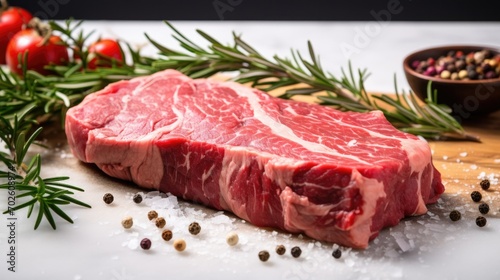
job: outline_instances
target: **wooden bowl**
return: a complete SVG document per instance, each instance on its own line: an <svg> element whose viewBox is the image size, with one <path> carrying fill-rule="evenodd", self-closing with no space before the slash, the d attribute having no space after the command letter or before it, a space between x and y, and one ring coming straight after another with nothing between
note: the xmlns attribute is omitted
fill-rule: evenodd
<svg viewBox="0 0 500 280"><path fill-rule="evenodd" d="M474 116L485 115L500 109L500 78L476 80L456 80L444 79L437 77L433 77L421 74L411 68L411 63L416 60L419 61L426 60L431 57L435 59L447 55L449 51L462 51L466 54L482 50L489 50L495 55L500 53L500 48L480 46L458 46L444 46L431 48L420 50L410 54L404 59L403 66L406 78L411 88L420 99L425 100L427 97L427 89L429 81L432 81L432 89L437 91L437 103L448 105L452 110L453 116L460 120L463 120Z"/></svg>

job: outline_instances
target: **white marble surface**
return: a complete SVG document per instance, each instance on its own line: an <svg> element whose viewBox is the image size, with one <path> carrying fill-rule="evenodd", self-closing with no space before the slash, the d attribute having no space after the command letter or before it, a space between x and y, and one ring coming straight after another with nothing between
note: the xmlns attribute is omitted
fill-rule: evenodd
<svg viewBox="0 0 500 280"><path fill-rule="evenodd" d="M110 179L95 169L80 163L68 154L63 136L53 140L61 145L59 150L45 150L43 156L46 176L71 175L71 183L84 187L87 191L76 196L93 205L92 209L69 207L65 209L76 222L72 225L59 221L59 228L54 232L44 221L37 231L32 230L34 219L26 220L26 211L17 211L18 222L15 235L17 244L16 274L7 270L8 236L6 216L0 218L0 280L23 279L115 280L150 279L374 279L472 279L478 274L485 279L500 279L500 272L496 269L500 253L498 238L500 224L497 219L489 220L487 228L481 229L469 223L452 224L446 217L447 210L440 209L453 202L453 198L432 207L429 215L407 220L392 229L384 230L365 252L345 250L341 260L331 258L332 245L256 228L237 219L214 223L212 211L185 203L178 210L159 209L160 213L168 216L167 225L172 227L176 236L183 236L188 242L188 250L180 254L172 249L171 244L158 240L158 230L144 218L150 207L146 205L136 206L130 200L130 194L138 190L128 184ZM284 22L174 22L176 27L193 38L195 28L200 28L223 41L229 41L232 31L242 33L245 39L266 55L288 55L290 47L306 51L306 40L312 40L325 68L335 73L347 63L348 58L341 52L341 44L349 44L361 50L350 57L354 66L368 68L372 75L367 84L369 91L393 92L393 73L397 74L401 87L406 87L401 64L404 56L417 49L444 44L475 44L500 46L500 24L493 23L390 23L382 27L378 35L372 36L365 45L355 44L356 32L374 23ZM144 31L162 43L173 43L169 29L160 22L88 22L83 25L105 36L117 37L137 45L145 44ZM280 258L272 252L277 243L302 246L303 254L300 259L294 259L289 255ZM205 230L198 238L185 234L185 224L199 218ZM241 235L241 244L233 249L224 243L225 232L235 230ZM133 215L137 225L130 231L122 230L119 220L126 215ZM146 236L153 238L153 249L147 252L136 248L138 240ZM257 251L267 248L271 253L271 260L263 265L257 258ZM108 191L115 195L115 203L111 206L103 205L101 196ZM0 206L7 200L5 192L0 192ZM145 47L145 52L154 53L151 47Z"/></svg>

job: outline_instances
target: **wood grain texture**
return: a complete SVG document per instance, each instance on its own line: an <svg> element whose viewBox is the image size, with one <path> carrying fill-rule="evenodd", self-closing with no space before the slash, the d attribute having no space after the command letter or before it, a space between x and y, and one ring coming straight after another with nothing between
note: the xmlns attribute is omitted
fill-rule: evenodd
<svg viewBox="0 0 500 280"><path fill-rule="evenodd" d="M441 172L446 188L446 193L451 194L455 193L467 195L473 190L480 190L478 176L484 171L486 175L495 174L497 179L500 175L500 111L490 115L472 120L470 120L462 125L470 133L480 137L481 143L458 141L432 141L428 143L433 151L433 162L437 169ZM500 185L492 185L490 192L499 193Z"/></svg>

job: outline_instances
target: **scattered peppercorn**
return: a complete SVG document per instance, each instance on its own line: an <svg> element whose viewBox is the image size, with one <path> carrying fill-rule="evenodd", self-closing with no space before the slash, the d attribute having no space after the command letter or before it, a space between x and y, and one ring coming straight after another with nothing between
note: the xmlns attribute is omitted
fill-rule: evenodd
<svg viewBox="0 0 500 280"><path fill-rule="evenodd" d="M300 248L301 247L296 246L292 248L291 249L291 255L295 258L301 257L300 256L302 252Z"/></svg>
<svg viewBox="0 0 500 280"><path fill-rule="evenodd" d="M486 214L488 213L490 209L488 204L484 203L481 203L478 208L480 213L482 214Z"/></svg>
<svg viewBox="0 0 500 280"><path fill-rule="evenodd" d="M480 183L481 188L484 190L488 190L490 187L490 181L486 179L484 181L483 179Z"/></svg>
<svg viewBox="0 0 500 280"><path fill-rule="evenodd" d="M176 239L173 244L173 245L175 249L176 250L180 252L184 251L186 248L186 244L185 240L181 239Z"/></svg>
<svg viewBox="0 0 500 280"><path fill-rule="evenodd" d="M230 232L226 237L226 241L228 245L233 246L237 245L239 241L239 236L234 232Z"/></svg>
<svg viewBox="0 0 500 280"><path fill-rule="evenodd" d="M342 254L342 251L338 248L336 249L332 252L332 256L336 259L337 259L341 258Z"/></svg>
<svg viewBox="0 0 500 280"><path fill-rule="evenodd" d="M268 260L270 256L269 252L265 250L261 251L258 254L259 259L263 262L269 261Z"/></svg>
<svg viewBox="0 0 500 280"><path fill-rule="evenodd" d="M151 220L156 219L158 217L158 213L154 210L152 210L148 212L148 219Z"/></svg>
<svg viewBox="0 0 500 280"><path fill-rule="evenodd" d="M452 221L457 221L461 219L461 214L458 210L454 210L450 212L449 216Z"/></svg>
<svg viewBox="0 0 500 280"><path fill-rule="evenodd" d="M143 198L141 194L138 193L133 196L133 201L137 204L141 203L143 199Z"/></svg>
<svg viewBox="0 0 500 280"><path fill-rule="evenodd" d="M194 222L189 225L189 231L192 235L196 235L200 233L201 229L201 226L196 222Z"/></svg>
<svg viewBox="0 0 500 280"><path fill-rule="evenodd" d="M106 204L111 204L114 200L114 196L110 193L106 193L105 195L104 193L103 200Z"/></svg>
<svg viewBox="0 0 500 280"><path fill-rule="evenodd" d="M157 219L156 217L155 224L158 228L163 228L166 224L166 222L164 218L162 217L158 217Z"/></svg>
<svg viewBox="0 0 500 280"><path fill-rule="evenodd" d="M164 231L163 229L162 235L162 239L166 241L170 241L172 239L173 235L172 231L167 229L165 229Z"/></svg>
<svg viewBox="0 0 500 280"><path fill-rule="evenodd" d="M132 217L128 216L126 216L122 221L121 223L124 228L127 229L131 228L133 224L133 221Z"/></svg>
<svg viewBox="0 0 500 280"><path fill-rule="evenodd" d="M141 240L140 244L141 248L145 250L149 250L151 247L151 240L147 238L145 238Z"/></svg>
<svg viewBox="0 0 500 280"><path fill-rule="evenodd" d="M485 217L481 216L480 216L476 218L476 225L480 227L484 227L486 225L487 221Z"/></svg>
<svg viewBox="0 0 500 280"><path fill-rule="evenodd" d="M474 202L478 202L481 201L482 197L481 193L477 191L473 191L471 194L471 197Z"/></svg>
<svg viewBox="0 0 500 280"><path fill-rule="evenodd" d="M279 255L284 255L286 251L286 249L284 245L280 245L276 246L276 253Z"/></svg>

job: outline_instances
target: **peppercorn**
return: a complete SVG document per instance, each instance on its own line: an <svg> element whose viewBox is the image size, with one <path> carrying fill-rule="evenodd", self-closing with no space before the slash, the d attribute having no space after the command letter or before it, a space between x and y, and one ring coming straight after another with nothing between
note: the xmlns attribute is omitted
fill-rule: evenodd
<svg viewBox="0 0 500 280"><path fill-rule="evenodd" d="M338 248L336 249L332 252L332 256L336 259L337 259L341 258L342 254L342 251Z"/></svg>
<svg viewBox="0 0 500 280"><path fill-rule="evenodd" d="M481 188L484 190L488 190L490 186L490 181L486 179L484 181L483 179L480 183Z"/></svg>
<svg viewBox="0 0 500 280"><path fill-rule="evenodd" d="M458 210L454 210L450 212L449 216L452 221L457 221L461 219L461 214Z"/></svg>
<svg viewBox="0 0 500 280"><path fill-rule="evenodd" d="M487 73L486 71L485 78L488 79L492 79L497 78L497 74L493 71L488 71Z"/></svg>
<svg viewBox="0 0 500 280"><path fill-rule="evenodd" d="M131 228L133 224L133 221L132 217L128 216L126 216L122 221L121 223L124 228L127 229Z"/></svg>
<svg viewBox="0 0 500 280"><path fill-rule="evenodd" d="M173 235L172 231L167 229L165 229L164 231L163 229L162 235L162 239L166 241L170 241L172 239Z"/></svg>
<svg viewBox="0 0 500 280"><path fill-rule="evenodd" d="M258 254L259 259L263 262L269 261L268 260L270 256L269 252L265 250L261 251Z"/></svg>
<svg viewBox="0 0 500 280"><path fill-rule="evenodd" d="M489 205L485 203L481 203L478 207L480 213L483 214L487 214L489 211L490 210Z"/></svg>
<svg viewBox="0 0 500 280"><path fill-rule="evenodd" d="M138 193L133 196L133 201L137 204L141 203L143 199L141 194Z"/></svg>
<svg viewBox="0 0 500 280"><path fill-rule="evenodd" d="M189 225L189 231L192 235L196 235L200 233L201 229L201 226L196 222L194 222Z"/></svg>
<svg viewBox="0 0 500 280"><path fill-rule="evenodd" d="M486 225L487 221L485 217L481 216L480 216L476 218L476 225L480 227L484 227Z"/></svg>
<svg viewBox="0 0 500 280"><path fill-rule="evenodd" d="M158 213L154 210L152 210L148 212L148 219L151 220L152 220L158 217Z"/></svg>
<svg viewBox="0 0 500 280"><path fill-rule="evenodd" d="M467 72L467 77L472 80L477 79L478 77L478 75L476 71L475 70L471 70Z"/></svg>
<svg viewBox="0 0 500 280"><path fill-rule="evenodd" d="M279 255L284 255L286 251L286 249L284 245L280 245L276 246L276 253Z"/></svg>
<svg viewBox="0 0 500 280"><path fill-rule="evenodd" d="M105 195L104 193L103 200L106 204L111 204L114 200L114 196L110 193L106 193Z"/></svg>
<svg viewBox="0 0 500 280"><path fill-rule="evenodd" d="M301 257L300 256L302 252L300 248L301 247L296 246L292 248L291 249L291 255L295 258Z"/></svg>
<svg viewBox="0 0 500 280"><path fill-rule="evenodd" d="M478 202L481 201L482 197L481 193L477 191L473 191L471 194L471 197L474 202Z"/></svg>
<svg viewBox="0 0 500 280"><path fill-rule="evenodd" d="M174 241L173 245L175 249L176 250L180 252L184 251L186 248L186 244L185 240L181 239L178 239Z"/></svg>
<svg viewBox="0 0 500 280"><path fill-rule="evenodd" d="M463 80L468 79L470 80L487 79L500 76L500 69L494 69L500 59L500 54L494 54L490 51L486 50L475 51L465 54L461 51L449 51L447 55L443 55L437 58L428 58L421 61L416 60L411 62L411 68L421 74L433 77L438 77L442 79L458 79ZM464 73L460 71L465 70Z"/></svg>
<svg viewBox="0 0 500 280"><path fill-rule="evenodd" d="M459 79L464 79L466 78L468 74L467 70L463 69L459 71L458 75Z"/></svg>
<svg viewBox="0 0 500 280"><path fill-rule="evenodd" d="M150 239L146 238L145 238L141 240L140 244L141 248L145 250L149 250L151 248L151 244L152 244Z"/></svg>
<svg viewBox="0 0 500 280"><path fill-rule="evenodd" d="M158 228L163 228L166 224L166 222L164 218L162 217L158 217L157 219L156 217L155 224Z"/></svg>
<svg viewBox="0 0 500 280"><path fill-rule="evenodd" d="M228 245L233 246L237 245L238 241L239 243L239 238L237 234L234 232L230 232L226 237L226 241Z"/></svg>
<svg viewBox="0 0 500 280"><path fill-rule="evenodd" d="M449 79L451 75L450 71L446 70L445 70L440 73L440 77L444 79Z"/></svg>

